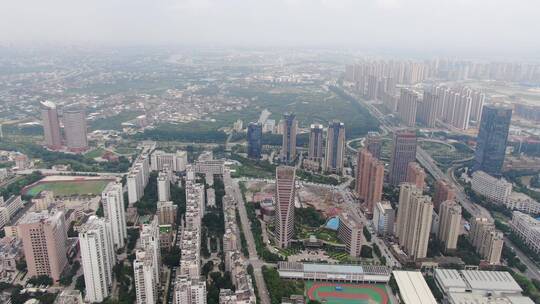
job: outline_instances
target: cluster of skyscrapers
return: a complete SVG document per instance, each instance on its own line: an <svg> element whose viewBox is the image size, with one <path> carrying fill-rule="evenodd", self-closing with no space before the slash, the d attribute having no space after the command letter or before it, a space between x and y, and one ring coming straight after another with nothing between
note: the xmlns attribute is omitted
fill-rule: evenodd
<svg viewBox="0 0 540 304"><path fill-rule="evenodd" d="M395 111L406 126L413 127L418 123L431 128L435 127L438 122L451 128L462 130L468 129L471 122L476 124L480 121L482 110L485 100L485 95L479 91L464 87L457 89L448 88L439 86L425 88L422 95L414 89L406 88L402 88L397 103L387 106L391 111Z"/></svg>
<svg viewBox="0 0 540 304"><path fill-rule="evenodd" d="M84 109L78 106L73 106L63 109L62 120L64 127L65 140L61 134L61 129L58 109L55 103L48 101L40 102L42 122L44 131L44 142L47 147L54 150L62 149L65 146L70 151L78 153L86 151L88 148L86 115Z"/></svg>
<svg viewBox="0 0 540 304"><path fill-rule="evenodd" d="M101 302L110 296L113 280L112 276L113 268L116 262L116 250L124 247L127 234L124 206L122 184L109 183L102 193L102 201L104 212L104 217L90 216L85 223L78 227L81 261L86 289L85 298L87 302ZM67 230L64 212L53 208L46 204L42 210L28 212L18 221L16 233L22 240L29 276L48 276L56 282L60 280L68 263Z"/></svg>
<svg viewBox="0 0 540 304"><path fill-rule="evenodd" d="M320 124L312 124L310 128L310 132L308 152L308 158L303 160L304 167L310 170L317 171L322 169L324 172L334 174L341 174L344 166L345 150L345 124L339 121L334 120L329 123L326 134L326 141L324 138L324 127ZM297 145L298 123L295 113L285 113L280 123L280 131L282 134L282 144L280 152L280 160L285 164L291 164L297 159ZM262 124L253 122L248 125L247 133L248 147L247 153L250 158L257 159L261 159L262 143Z"/></svg>
<svg viewBox="0 0 540 304"><path fill-rule="evenodd" d="M497 62L475 62L450 59L436 59L428 61L416 62L408 61L394 61L372 60L367 59L357 64L347 66L345 76L347 81L358 80L360 75L372 75L378 77L389 77L399 84L410 84L420 82L425 78L433 78L455 80L482 79L481 80L489 79L502 81L521 82L536 82L540 81L540 65L535 63Z"/></svg>
<svg viewBox="0 0 540 304"><path fill-rule="evenodd" d="M380 99L382 94L391 93L396 84L414 84L425 80L430 74L430 66L422 62L404 61L365 61L352 65L346 66L345 76L345 80L354 84L358 91L363 95L371 99Z"/></svg>
<svg viewBox="0 0 540 304"><path fill-rule="evenodd" d="M381 138L373 133L367 135L364 141L364 148L358 151L356 190L358 197L362 202L367 214L373 214L373 222L379 235L395 234L401 247L410 259L415 260L426 257L430 234L435 234L446 252L457 250L458 237L461 232L461 206L454 200L455 194L454 190L450 183L445 180L439 180L435 181L433 199L423 193L425 186L426 172L416 161L416 150L417 140L415 132L407 130L398 130L393 133L390 165L388 175L388 181L391 185L400 186L399 207L396 216L390 203L382 201L382 191L384 180L384 164L374 155L380 155ZM486 219L476 219L471 230L471 241L479 254L487 264L499 264L502 247L502 235L495 230L494 224Z"/></svg>
<svg viewBox="0 0 540 304"><path fill-rule="evenodd" d="M415 260L427 257L428 243L430 239L430 234L435 234L438 240L443 244L445 252L449 252L457 249L458 238L461 231L461 206L453 200L446 200L440 203L438 217L439 221L438 226L433 226L434 212L434 206L431 197L424 195L422 189L411 183L403 183L400 187L399 206L395 226L395 234L400 245L408 255L410 259ZM376 208L383 210L382 205ZM381 218L377 215L377 219ZM378 210L377 213L382 212Z"/></svg>
<svg viewBox="0 0 540 304"><path fill-rule="evenodd" d="M493 220L482 217L472 219L469 237L470 241L478 254L489 264L499 264L504 242L504 236L502 232L496 230Z"/></svg>

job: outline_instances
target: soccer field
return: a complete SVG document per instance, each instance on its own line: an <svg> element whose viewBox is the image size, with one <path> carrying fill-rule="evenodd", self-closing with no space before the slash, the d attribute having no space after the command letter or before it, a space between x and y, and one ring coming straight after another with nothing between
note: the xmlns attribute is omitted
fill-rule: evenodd
<svg viewBox="0 0 540 304"><path fill-rule="evenodd" d="M107 184L112 181L108 180L88 180L84 181L69 181L47 182L39 183L29 189L26 193L31 196L34 196L45 190L53 191L55 196L60 196L83 195L89 194L94 195L99 195L104 189Z"/></svg>
<svg viewBox="0 0 540 304"><path fill-rule="evenodd" d="M385 304L389 303L388 296L384 285L380 284L355 284L323 282L306 282L306 294L310 300L316 300L324 303L331 304Z"/></svg>

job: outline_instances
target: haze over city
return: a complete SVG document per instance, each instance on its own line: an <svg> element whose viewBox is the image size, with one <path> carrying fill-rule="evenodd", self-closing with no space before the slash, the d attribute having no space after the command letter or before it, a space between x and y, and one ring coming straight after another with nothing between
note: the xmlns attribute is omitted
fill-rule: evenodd
<svg viewBox="0 0 540 304"><path fill-rule="evenodd" d="M82 44L100 44L117 46L134 45L189 45L249 47L327 47L359 48L399 54L399 51L410 51L418 55L458 55L520 56L525 55L536 58L540 45L536 31L540 25L537 15L540 10L540 4L533 0L494 0L457 1L449 0L369 0L365 1L343 0L292 0L262 1L171 0L157 1L140 0L52 1L23 0L19 1L3 1L0 5L0 41L4 45L12 43L22 43L29 45L40 43L64 45L73 43Z"/></svg>
<svg viewBox="0 0 540 304"><path fill-rule="evenodd" d="M0 302L12 304L434 304L540 304L540 39L540 2L529 0L274 0L92 0L22 0L0 2Z"/></svg>

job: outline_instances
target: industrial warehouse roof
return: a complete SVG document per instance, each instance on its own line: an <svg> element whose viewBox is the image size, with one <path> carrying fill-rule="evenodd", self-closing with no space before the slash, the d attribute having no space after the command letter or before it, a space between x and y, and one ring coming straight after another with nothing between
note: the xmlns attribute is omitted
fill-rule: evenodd
<svg viewBox="0 0 540 304"><path fill-rule="evenodd" d="M320 264L306 264L291 262L280 262L278 266L280 270L311 272L344 273L360 274L358 273L381 275L389 275L390 273L388 267L384 266L362 265L342 265Z"/></svg>
<svg viewBox="0 0 540 304"><path fill-rule="evenodd" d="M435 278L444 293L448 296L454 299L456 303L477 303L473 301L478 298L482 298L486 299L492 296L504 296L508 297L512 296L516 303L527 303L528 298L520 296L522 290L518 284L513 278L509 272L497 271L462 270L440 269L435 269ZM474 297L465 295L472 292L476 295Z"/></svg>
<svg viewBox="0 0 540 304"><path fill-rule="evenodd" d="M398 285L401 297L405 304L435 304L437 303L434 297L422 275L421 272L411 271L393 271L393 274Z"/></svg>
<svg viewBox="0 0 540 304"><path fill-rule="evenodd" d="M522 290L518 284L513 278L509 272L497 271L486 271L466 270L461 271L464 278L472 289L477 289L498 291L505 292L521 292Z"/></svg>
<svg viewBox="0 0 540 304"><path fill-rule="evenodd" d="M445 288L460 288L464 289L467 288L467 284L461 276L460 272L458 270L452 269L435 269L435 273L439 281L443 286Z"/></svg>

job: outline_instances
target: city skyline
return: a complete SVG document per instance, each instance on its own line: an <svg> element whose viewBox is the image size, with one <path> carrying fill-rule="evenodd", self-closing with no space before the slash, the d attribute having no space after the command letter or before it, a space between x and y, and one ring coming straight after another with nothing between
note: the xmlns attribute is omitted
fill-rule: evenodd
<svg viewBox="0 0 540 304"><path fill-rule="evenodd" d="M539 24L535 11L540 5L529 0L511 4L506 0L449 1L406 0L263 0L259 1L177 0L152 1L98 0L87 2L24 0L0 4L0 41L0 230L0 279L5 302L76 304L100 302L144 304L297 304L357 301L382 304L404 302L484 303L495 297L502 302L540 303L540 265L535 254L540 253L540 66L540 41L533 39Z"/></svg>

